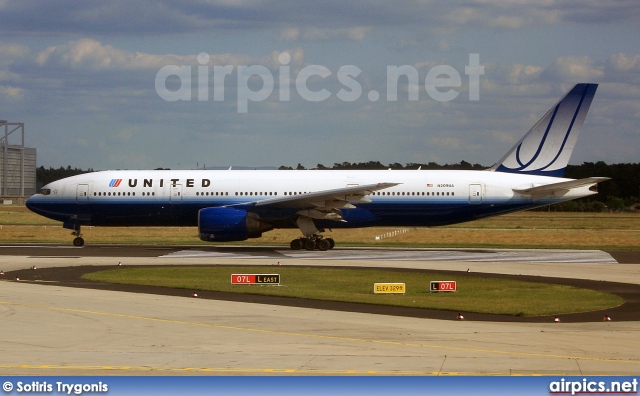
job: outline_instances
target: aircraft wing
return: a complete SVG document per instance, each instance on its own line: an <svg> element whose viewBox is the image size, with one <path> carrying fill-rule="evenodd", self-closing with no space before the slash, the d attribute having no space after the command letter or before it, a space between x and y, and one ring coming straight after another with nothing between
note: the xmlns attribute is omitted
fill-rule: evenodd
<svg viewBox="0 0 640 396"><path fill-rule="evenodd" d="M268 206L276 208L312 208L316 207L327 208L355 208L350 202L359 203L366 203L371 201L365 196L370 194L374 191L380 190L395 186L401 183L379 183L373 184L353 186L342 188L303 194L291 195L277 198L261 200L248 203L250 205L263 207Z"/></svg>
<svg viewBox="0 0 640 396"><path fill-rule="evenodd" d="M582 179L567 181L532 187L519 189L514 188L513 191L521 194L534 196L535 197L559 195L563 195L573 189L588 186L611 179L606 177L591 177Z"/></svg>
<svg viewBox="0 0 640 396"><path fill-rule="evenodd" d="M375 191L384 189L395 186L402 183L378 183L374 184L361 185L335 189L292 195L281 197L248 202L232 205L229 207L249 207L271 209L295 209L304 210L298 213L309 217L318 218L331 218L337 220L341 220L340 209L352 209L356 207L351 203L365 203L372 202L366 196Z"/></svg>

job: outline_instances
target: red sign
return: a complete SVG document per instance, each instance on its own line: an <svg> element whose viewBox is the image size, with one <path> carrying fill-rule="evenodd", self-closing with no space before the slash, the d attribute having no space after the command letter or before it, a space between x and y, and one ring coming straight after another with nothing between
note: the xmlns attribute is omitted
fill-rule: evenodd
<svg viewBox="0 0 640 396"><path fill-rule="evenodd" d="M231 284L255 284L256 282L256 275L254 274L232 274L231 277Z"/></svg>

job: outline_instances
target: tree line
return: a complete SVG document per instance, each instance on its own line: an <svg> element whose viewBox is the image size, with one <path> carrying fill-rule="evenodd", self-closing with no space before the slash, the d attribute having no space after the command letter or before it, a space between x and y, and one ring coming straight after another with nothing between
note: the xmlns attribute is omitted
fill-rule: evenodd
<svg viewBox="0 0 640 396"><path fill-rule="evenodd" d="M612 179L599 184L599 194L577 200L557 204L543 210L596 212L600 211L622 211L630 209L640 210L640 163L607 164L602 161L597 162L585 162L580 165L568 165L564 177L573 179L577 179L596 176L601 177L608 177ZM320 164L310 169L329 170L374 170L378 169L407 170L481 170L489 167L462 161L458 163L441 165L434 162L424 163L408 163L404 165L397 163L385 165L378 161L367 161L369 162L352 163L348 162L336 163L329 167ZM84 170L70 166L57 168L45 168L41 165L36 172L37 182L39 187L59 179L80 174L95 171L92 169ZM281 166L277 169L290 170L294 169L303 170L307 169L299 163L296 167Z"/></svg>

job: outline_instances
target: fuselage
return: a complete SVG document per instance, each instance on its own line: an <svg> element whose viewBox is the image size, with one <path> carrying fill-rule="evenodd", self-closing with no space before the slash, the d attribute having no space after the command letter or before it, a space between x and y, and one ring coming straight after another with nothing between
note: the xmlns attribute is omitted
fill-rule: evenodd
<svg viewBox="0 0 640 396"><path fill-rule="evenodd" d="M386 182L398 185L369 193L367 197L370 202L356 203L355 208L341 209L344 221L316 220L317 226L330 228L376 226L432 226L452 224L526 209L594 194L589 188L574 189L566 194L535 199L513 191L572 179L485 171L379 170L363 171L321 170L236 170L216 171L212 170L146 171L105 171L82 174L50 183L42 188L41 193L28 198L27 207L38 214L69 224L104 226L196 226L198 222L198 211L205 208L233 206L239 208L246 207L277 228L297 228L294 221L298 208L276 207L254 207L250 205L261 200L302 195L315 192Z"/></svg>

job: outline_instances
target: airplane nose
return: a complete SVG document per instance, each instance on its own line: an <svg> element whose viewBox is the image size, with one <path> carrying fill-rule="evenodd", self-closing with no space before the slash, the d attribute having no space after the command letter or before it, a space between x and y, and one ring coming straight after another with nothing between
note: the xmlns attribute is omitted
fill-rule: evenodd
<svg viewBox="0 0 640 396"><path fill-rule="evenodd" d="M37 213L38 205L40 201L40 194L36 194L28 198L25 203L25 206L30 210Z"/></svg>

